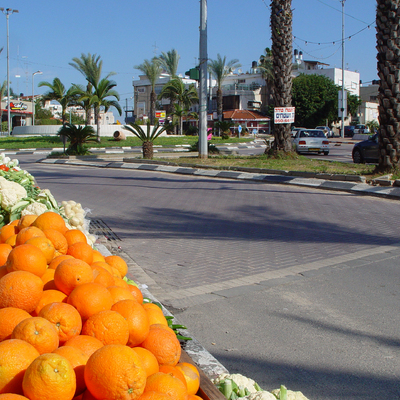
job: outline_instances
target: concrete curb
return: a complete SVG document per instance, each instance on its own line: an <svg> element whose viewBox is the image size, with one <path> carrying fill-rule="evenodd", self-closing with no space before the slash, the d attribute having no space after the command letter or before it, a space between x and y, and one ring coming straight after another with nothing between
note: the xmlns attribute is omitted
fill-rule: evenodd
<svg viewBox="0 0 400 400"><path fill-rule="evenodd" d="M51 164L76 165L87 166L101 168L119 168L182 174L200 176L247 181L256 181L262 183L284 184L302 186L317 189L340 191L361 195L368 195L397 200L400 200L400 187L392 186L373 186L365 182L365 178L354 175L337 175L305 173L292 171L258 170L252 171L245 169L241 170L237 169L218 170L210 168L201 168L193 166L183 166L169 165L169 163L159 163L155 160L149 161L145 160L125 161L107 161L95 160L89 161L74 159L43 159L38 162Z"/></svg>

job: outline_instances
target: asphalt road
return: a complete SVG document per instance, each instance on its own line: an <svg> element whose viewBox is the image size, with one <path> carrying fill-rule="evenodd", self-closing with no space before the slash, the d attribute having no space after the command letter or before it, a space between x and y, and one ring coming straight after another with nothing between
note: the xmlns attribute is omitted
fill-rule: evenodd
<svg viewBox="0 0 400 400"><path fill-rule="evenodd" d="M35 156L21 156L22 165L34 175L41 187L50 189L58 201L73 199L92 210L90 217L103 220L121 240L120 246L139 266L133 271L173 313L206 348L232 372L241 373L254 379L263 387L271 390L285 384L289 389L301 391L312 400L400 398L400 333L399 296L400 292L399 203L395 201L313 189L143 171L48 165L33 163Z"/></svg>

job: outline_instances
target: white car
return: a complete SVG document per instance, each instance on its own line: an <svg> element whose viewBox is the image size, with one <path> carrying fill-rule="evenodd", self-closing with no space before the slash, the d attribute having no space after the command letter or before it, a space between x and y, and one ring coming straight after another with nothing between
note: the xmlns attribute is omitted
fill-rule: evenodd
<svg viewBox="0 0 400 400"><path fill-rule="evenodd" d="M324 130L310 129L305 129L297 131L293 141L293 145L296 152L301 153L317 153L327 155L329 154L329 140L327 140Z"/></svg>
<svg viewBox="0 0 400 400"><path fill-rule="evenodd" d="M369 129L366 125L360 124L358 125L356 125L354 129L354 134L366 134L370 133Z"/></svg>
<svg viewBox="0 0 400 400"><path fill-rule="evenodd" d="M334 134L332 130L327 126L318 126L314 129L322 130L326 133L326 137L329 138L334 137Z"/></svg>

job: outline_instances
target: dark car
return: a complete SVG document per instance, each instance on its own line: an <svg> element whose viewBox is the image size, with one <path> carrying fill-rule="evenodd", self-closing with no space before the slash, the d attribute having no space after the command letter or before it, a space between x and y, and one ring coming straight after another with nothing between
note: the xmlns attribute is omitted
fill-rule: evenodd
<svg viewBox="0 0 400 400"><path fill-rule="evenodd" d="M353 137L354 133L355 126L352 126L348 125L350 126L345 126L344 129L344 136L347 137Z"/></svg>
<svg viewBox="0 0 400 400"><path fill-rule="evenodd" d="M379 154L378 133L372 135L366 140L356 143L353 148L352 153L353 163L379 163Z"/></svg>

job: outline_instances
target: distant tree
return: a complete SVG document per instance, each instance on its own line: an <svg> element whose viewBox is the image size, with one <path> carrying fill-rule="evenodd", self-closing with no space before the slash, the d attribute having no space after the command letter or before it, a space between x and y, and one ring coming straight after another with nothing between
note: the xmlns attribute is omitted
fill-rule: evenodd
<svg viewBox="0 0 400 400"><path fill-rule="evenodd" d="M162 71L162 67L161 67L159 59L155 57L150 61L146 59L143 63L134 67L136 69L140 70L146 76L149 81L151 86L150 101L150 109L149 116L150 124L153 125L155 121L155 111L156 101L157 97L155 91L155 86L158 79Z"/></svg>
<svg viewBox="0 0 400 400"><path fill-rule="evenodd" d="M65 123L58 131L57 135L67 137L69 141L69 145L67 150L67 154L85 154L86 150L83 146L83 144L96 140L95 129L91 126L79 126L69 123Z"/></svg>
<svg viewBox="0 0 400 400"><path fill-rule="evenodd" d="M218 119L222 121L223 109L223 101L222 84L225 79L235 68L239 68L241 65L237 59L233 59L228 62L226 60L226 55L222 58L220 54L217 54L217 60L208 60L208 67L212 74L216 80L217 84L217 111Z"/></svg>
<svg viewBox="0 0 400 400"><path fill-rule="evenodd" d="M262 76L265 80L266 84L266 90L267 106L271 102L272 98L272 94L271 90L274 78L273 62L272 57L272 53L271 49L267 47L264 51L264 54L260 56L257 68L261 72Z"/></svg>
<svg viewBox="0 0 400 400"><path fill-rule="evenodd" d="M4 81L2 85L0 87L0 122L2 122L2 113L1 102L2 102L4 97L7 90L7 81ZM1 50L0 52L1 54Z"/></svg>
<svg viewBox="0 0 400 400"><path fill-rule="evenodd" d="M328 124L338 120L338 93L341 88L335 84L332 80L325 76L312 74L301 74L293 80L292 95L292 104L296 107L295 122L296 126L303 126L309 128L313 128L319 125L325 125L328 119ZM357 96L348 93L348 113L354 116L361 102Z"/></svg>
<svg viewBox="0 0 400 400"><path fill-rule="evenodd" d="M270 16L270 22L272 37L272 58L274 75L273 84L273 95L275 107L290 107L292 104L292 46L292 13L291 0L272 0L270 4L271 9ZM291 128L290 124L274 124L274 150L283 151L288 153L293 151L291 136Z"/></svg>
<svg viewBox="0 0 400 400"><path fill-rule="evenodd" d="M158 59L162 68L170 75L174 78L177 76L178 64L179 64L180 56L177 51L178 50L173 49L170 51L166 52L162 52Z"/></svg>

